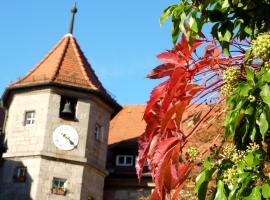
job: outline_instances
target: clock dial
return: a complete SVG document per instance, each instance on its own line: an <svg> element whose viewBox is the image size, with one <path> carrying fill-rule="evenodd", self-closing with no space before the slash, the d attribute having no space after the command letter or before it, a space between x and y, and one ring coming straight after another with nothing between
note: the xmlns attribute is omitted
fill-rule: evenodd
<svg viewBox="0 0 270 200"><path fill-rule="evenodd" d="M77 131L72 127L67 125L62 125L55 129L55 130L53 133L53 141L57 148L61 149L62 150L71 150L75 148L78 144L79 140Z"/></svg>

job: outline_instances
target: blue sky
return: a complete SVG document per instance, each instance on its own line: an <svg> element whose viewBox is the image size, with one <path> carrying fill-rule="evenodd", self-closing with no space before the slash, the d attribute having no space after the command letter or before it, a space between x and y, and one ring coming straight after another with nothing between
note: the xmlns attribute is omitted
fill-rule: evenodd
<svg viewBox="0 0 270 200"><path fill-rule="evenodd" d="M119 0L107 0L102 1L94 0L77 0L78 11L75 22L74 35L82 49L105 88L111 92L120 104L143 104L147 102L151 89L159 82L147 79L145 77L149 71L159 64L155 56L159 53L172 47L170 32L170 23L166 23L164 27L160 28L159 23L159 18L163 10L169 5L179 1L173 0L139 0L135 1ZM44 1L30 0L10 0L1 2L0 23L1 30L0 37L0 64L1 68L0 91L2 94L8 84L13 81L24 75L34 67L55 45L68 31L71 16L70 9L73 5L75 1L71 0L48 0Z"/></svg>

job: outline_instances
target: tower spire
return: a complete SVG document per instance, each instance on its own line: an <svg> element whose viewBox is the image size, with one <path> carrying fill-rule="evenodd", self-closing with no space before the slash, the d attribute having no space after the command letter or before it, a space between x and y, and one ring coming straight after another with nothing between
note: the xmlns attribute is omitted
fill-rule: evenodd
<svg viewBox="0 0 270 200"><path fill-rule="evenodd" d="M74 6L71 10L72 16L69 29L69 33L72 34L73 34L73 30L74 24L75 16L78 10L77 11L76 2Z"/></svg>

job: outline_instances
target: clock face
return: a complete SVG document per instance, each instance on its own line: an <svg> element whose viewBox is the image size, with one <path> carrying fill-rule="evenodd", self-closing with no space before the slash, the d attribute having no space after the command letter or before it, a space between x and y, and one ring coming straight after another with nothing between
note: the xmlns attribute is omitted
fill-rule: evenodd
<svg viewBox="0 0 270 200"><path fill-rule="evenodd" d="M66 125L62 125L55 129L55 130L53 133L53 141L54 143L59 149L64 150L71 150L75 148L78 144L79 140L77 131L73 128L70 126Z"/></svg>

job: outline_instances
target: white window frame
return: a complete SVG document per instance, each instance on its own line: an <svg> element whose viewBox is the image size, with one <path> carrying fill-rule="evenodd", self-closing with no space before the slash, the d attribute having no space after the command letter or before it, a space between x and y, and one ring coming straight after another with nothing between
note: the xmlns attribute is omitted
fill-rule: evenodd
<svg viewBox="0 0 270 200"><path fill-rule="evenodd" d="M117 155L116 158L116 166L133 166L134 160L134 156L132 155ZM119 161L122 156L124 159L124 163L120 163ZM131 158L131 163L127 163L127 158Z"/></svg>
<svg viewBox="0 0 270 200"><path fill-rule="evenodd" d="M36 113L33 109L32 111L27 111L25 112L24 123L25 126L29 126L34 124L35 122L35 117Z"/></svg>
<svg viewBox="0 0 270 200"><path fill-rule="evenodd" d="M94 132L95 138L96 140L102 142L103 140L104 135L103 126L97 123L96 123L94 128Z"/></svg>
<svg viewBox="0 0 270 200"><path fill-rule="evenodd" d="M52 188L57 187L65 191L66 190L66 186L67 180L62 178L53 177L52 184ZM63 184L61 187L59 183L62 182L63 182ZM57 180L58 184L56 185L53 183L56 182Z"/></svg>

